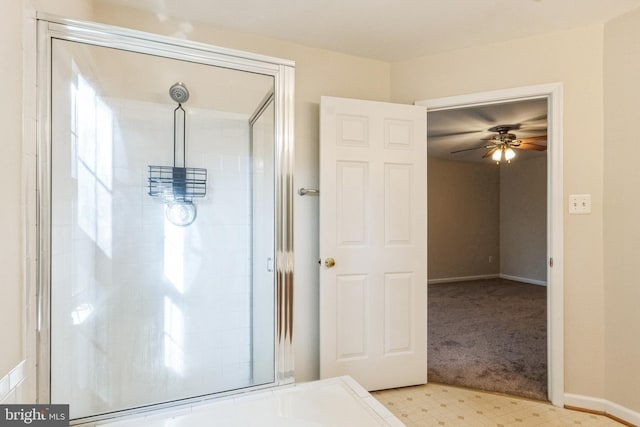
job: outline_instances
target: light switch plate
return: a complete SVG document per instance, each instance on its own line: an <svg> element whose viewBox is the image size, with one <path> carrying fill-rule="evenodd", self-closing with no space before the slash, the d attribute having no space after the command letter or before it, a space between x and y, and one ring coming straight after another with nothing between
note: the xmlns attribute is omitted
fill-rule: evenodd
<svg viewBox="0 0 640 427"><path fill-rule="evenodd" d="M569 196L569 214L591 214L591 194L575 194Z"/></svg>

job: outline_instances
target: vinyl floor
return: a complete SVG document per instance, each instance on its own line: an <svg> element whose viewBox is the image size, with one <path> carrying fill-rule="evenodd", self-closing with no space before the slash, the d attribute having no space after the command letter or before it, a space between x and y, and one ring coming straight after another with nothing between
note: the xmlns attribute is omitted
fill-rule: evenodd
<svg viewBox="0 0 640 427"><path fill-rule="evenodd" d="M600 427L618 427L623 425L607 417L555 407L549 403L487 392L430 383L426 385L372 392L373 396L385 406L408 427L428 427L432 426L459 427L507 427L511 426L524 427L538 426L543 427L579 426Z"/></svg>

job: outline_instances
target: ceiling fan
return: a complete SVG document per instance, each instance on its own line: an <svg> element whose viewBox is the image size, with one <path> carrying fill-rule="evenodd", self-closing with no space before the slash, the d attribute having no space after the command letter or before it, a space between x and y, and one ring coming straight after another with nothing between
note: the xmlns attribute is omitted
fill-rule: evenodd
<svg viewBox="0 0 640 427"><path fill-rule="evenodd" d="M510 132L520 128L520 124L506 124L504 125L497 125L487 130L490 132L498 133L486 139L488 142L482 146L453 151L452 150L451 154L480 149L489 149L481 158L490 157L498 163L503 159L509 162L515 157L515 152L513 149L544 151L548 148L546 146L533 143L547 140L547 135L538 136L523 138L517 138L515 134Z"/></svg>

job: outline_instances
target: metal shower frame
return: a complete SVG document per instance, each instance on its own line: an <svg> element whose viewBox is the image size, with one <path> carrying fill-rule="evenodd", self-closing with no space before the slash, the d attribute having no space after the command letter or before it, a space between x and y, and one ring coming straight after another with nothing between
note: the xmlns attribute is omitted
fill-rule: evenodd
<svg viewBox="0 0 640 427"><path fill-rule="evenodd" d="M294 85L295 65L293 61L218 47L206 44L106 25L68 19L37 13L37 80L38 88L37 111L38 122L37 137L37 228L36 249L38 261L35 295L37 308L27 319L36 331L37 394L39 403L50 403L51 309L51 154L51 83L50 79L52 40L58 39L111 48L271 76L274 80L275 133L275 225L275 270L274 274L275 326L275 382L264 386L250 387L244 390L286 385L294 383L293 312L294 273L293 268L293 217L294 129ZM113 415L82 418L81 423L93 422ZM208 397L195 397L181 400L180 405L202 400ZM154 409L175 406L176 401L153 406ZM141 412L150 408L127 410L126 414ZM215 397L233 392L217 393Z"/></svg>

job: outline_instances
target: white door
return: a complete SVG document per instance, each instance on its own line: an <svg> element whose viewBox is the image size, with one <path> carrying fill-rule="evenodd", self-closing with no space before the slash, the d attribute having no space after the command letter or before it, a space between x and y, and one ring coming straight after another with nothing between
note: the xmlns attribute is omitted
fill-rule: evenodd
<svg viewBox="0 0 640 427"><path fill-rule="evenodd" d="M426 112L425 107L348 99L322 97L320 111L320 372L322 378L349 374L368 390L384 389L426 383L427 373L427 357L426 312L427 308L426 205Z"/></svg>

